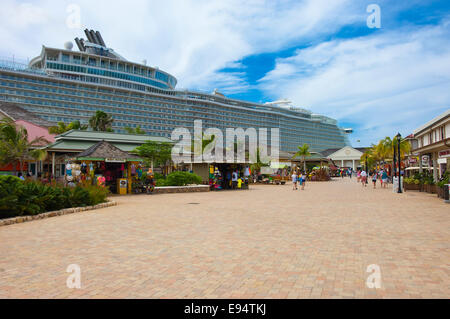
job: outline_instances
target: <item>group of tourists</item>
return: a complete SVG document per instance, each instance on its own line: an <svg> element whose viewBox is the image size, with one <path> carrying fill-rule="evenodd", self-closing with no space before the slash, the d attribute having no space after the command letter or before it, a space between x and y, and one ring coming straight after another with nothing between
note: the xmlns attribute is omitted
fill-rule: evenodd
<svg viewBox="0 0 450 319"><path fill-rule="evenodd" d="M376 187L377 181L379 181L381 185L381 188L387 188L388 180L388 176L387 171L383 169L370 171L369 174L363 169L357 171L357 182L361 182L362 186L362 187L366 187L368 183L368 178L370 178L372 182L374 190Z"/></svg>
<svg viewBox="0 0 450 319"><path fill-rule="evenodd" d="M27 172L26 174L22 174L20 171L17 175L17 177L24 181L35 180L37 180L45 184L51 183L54 179L52 174L48 172L43 172L45 173L38 172L35 177L32 173L33 172Z"/></svg>
<svg viewBox="0 0 450 319"><path fill-rule="evenodd" d="M342 177L343 179L346 176L350 177L351 180L353 173L353 172L352 168L342 168L337 171L338 176Z"/></svg>
<svg viewBox="0 0 450 319"><path fill-rule="evenodd" d="M306 182L307 175L305 172L301 172L301 170L297 175L297 171L294 170L291 177L292 178L293 186L293 190L298 190L298 188L297 184L299 184L300 185L302 190L304 190Z"/></svg>

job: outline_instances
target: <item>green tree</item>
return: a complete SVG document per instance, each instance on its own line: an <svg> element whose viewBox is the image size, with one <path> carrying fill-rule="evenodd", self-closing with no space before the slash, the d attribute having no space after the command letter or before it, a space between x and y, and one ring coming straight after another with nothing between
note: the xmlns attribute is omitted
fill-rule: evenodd
<svg viewBox="0 0 450 319"><path fill-rule="evenodd" d="M152 170L154 166L161 166L166 167L171 158L172 145L170 143L164 142L147 141L147 142L136 148L134 151L137 155L147 160L150 163Z"/></svg>
<svg viewBox="0 0 450 319"><path fill-rule="evenodd" d="M302 160L304 168L304 172L306 173L306 157L312 156L311 155L310 151L309 153L309 148L310 148L308 144L304 144L303 146L298 146L298 151L294 154L294 158L296 157L300 157Z"/></svg>
<svg viewBox="0 0 450 319"><path fill-rule="evenodd" d="M400 142L400 158L403 159L406 155L410 154L411 150L411 146L410 142L404 139L403 138ZM398 141L397 137L394 137L392 140L393 147L395 147L397 151L398 149Z"/></svg>
<svg viewBox="0 0 450 319"><path fill-rule="evenodd" d="M13 164L14 174L16 174L16 167L18 163L22 174L23 174L23 165L28 160L43 160L47 155L46 151L41 149L41 147L49 143L44 137L38 137L30 141L29 139L27 130L23 127L15 124L12 120L6 118L1 120L0 121L0 162L2 165Z"/></svg>
<svg viewBox="0 0 450 319"><path fill-rule="evenodd" d="M376 158L373 153L374 149L372 147L365 152L363 154L360 159L361 163L361 164L365 169L369 170L375 164L376 160ZM366 166L366 162L368 166L367 168Z"/></svg>
<svg viewBox="0 0 450 319"><path fill-rule="evenodd" d="M53 126L48 129L49 133L51 134L55 134L59 135L71 130L87 130L88 126L87 125L83 125L77 120L78 121L74 121L67 125L63 122L58 122L57 126Z"/></svg>
<svg viewBox="0 0 450 319"><path fill-rule="evenodd" d="M114 121L111 115L108 115L107 113L98 110L89 120L89 126L95 131L112 132L112 124Z"/></svg>
<svg viewBox="0 0 450 319"><path fill-rule="evenodd" d="M139 124L136 128L126 127L125 130L126 130L128 134L132 134L145 135L146 133L146 131L142 130L140 125Z"/></svg>
<svg viewBox="0 0 450 319"><path fill-rule="evenodd" d="M260 150L258 146L256 153L256 158L257 156L256 162L250 165L251 170L257 172L259 172L260 171L262 167L266 167L270 166L270 164L264 163L261 160L260 154Z"/></svg>

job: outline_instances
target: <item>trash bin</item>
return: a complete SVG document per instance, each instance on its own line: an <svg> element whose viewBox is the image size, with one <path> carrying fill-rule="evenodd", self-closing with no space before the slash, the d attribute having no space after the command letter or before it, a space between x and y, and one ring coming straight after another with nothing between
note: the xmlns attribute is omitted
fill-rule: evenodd
<svg viewBox="0 0 450 319"><path fill-rule="evenodd" d="M128 180L126 179L118 179L118 194L121 195L126 195L127 193L128 184Z"/></svg>
<svg viewBox="0 0 450 319"><path fill-rule="evenodd" d="M396 193L398 192L398 188L399 184L398 182L398 178L399 177L395 176L393 178L393 192ZM401 184L401 188L402 192L404 192L403 177L402 175L400 178Z"/></svg>
<svg viewBox="0 0 450 319"><path fill-rule="evenodd" d="M446 184L445 186L444 184L444 200L446 203L450 203L450 184Z"/></svg>

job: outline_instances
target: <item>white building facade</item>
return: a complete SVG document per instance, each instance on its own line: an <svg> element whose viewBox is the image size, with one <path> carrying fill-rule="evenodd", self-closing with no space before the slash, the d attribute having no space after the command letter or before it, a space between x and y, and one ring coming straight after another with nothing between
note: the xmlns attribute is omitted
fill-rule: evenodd
<svg viewBox="0 0 450 319"><path fill-rule="evenodd" d="M327 158L330 159L337 165L341 168L352 168L355 172L360 166L361 168L360 160L363 154L366 149L364 148L354 148L350 146L346 146L339 149L331 149L321 152L322 155Z"/></svg>
<svg viewBox="0 0 450 319"><path fill-rule="evenodd" d="M450 168L450 110L447 111L420 127L414 131L414 136L418 142L417 148L413 150L414 153L419 155L419 163L420 171L422 171L423 164L428 161L429 165L433 167L433 176L436 182L440 178L443 173Z"/></svg>

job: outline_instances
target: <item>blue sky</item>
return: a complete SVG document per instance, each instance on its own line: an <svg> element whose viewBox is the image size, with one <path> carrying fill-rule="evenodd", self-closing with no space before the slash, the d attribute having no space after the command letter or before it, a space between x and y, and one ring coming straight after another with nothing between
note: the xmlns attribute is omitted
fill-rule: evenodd
<svg viewBox="0 0 450 319"><path fill-rule="evenodd" d="M42 44L61 48L65 42L83 34L84 27L100 30L107 44L129 60L138 61L147 60L149 64L167 71L178 78L178 87L208 91L218 90L230 97L258 102L265 102L285 98L292 101L294 105L336 118L341 126L355 129L350 141L355 146L369 145L388 135L393 136L399 131L406 136L417 127L450 108L450 1L441 0L377 1L324 0L270 1L206 0L160 1L129 0L125 8L122 2L94 1L23 1L3 0L0 15L0 56L26 60L39 54ZM369 4L377 4L381 10L381 29L369 29L366 22L368 15L366 9ZM67 7L71 3L80 7L80 28L69 27L66 22L68 16Z"/></svg>

